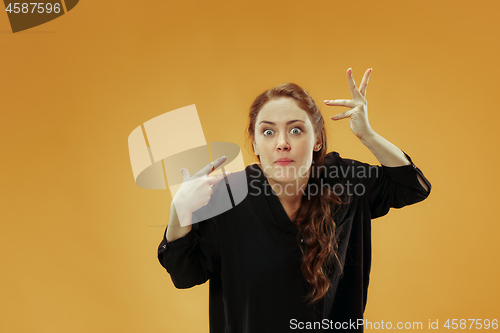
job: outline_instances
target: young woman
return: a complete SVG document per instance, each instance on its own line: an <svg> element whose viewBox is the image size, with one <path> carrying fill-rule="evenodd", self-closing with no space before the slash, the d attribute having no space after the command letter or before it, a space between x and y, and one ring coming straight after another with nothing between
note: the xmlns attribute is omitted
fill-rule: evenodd
<svg viewBox="0 0 500 333"><path fill-rule="evenodd" d="M371 261L371 219L385 215L391 207L399 208L424 200L430 192L431 185L408 155L376 133L369 125L365 95L371 69L367 70L358 90L352 76L352 70L348 69L347 76L353 100L325 101L326 105L351 107L330 119L335 120L350 118L350 129L376 157L382 166L374 166L354 160L341 158L337 152L328 153L323 117L317 105L305 90L292 83L278 86L259 95L250 107L248 133L259 163L247 166L245 170L226 177L246 176L248 194L241 203L221 214L191 225L197 215L213 208L215 195L227 190L222 175L208 176L226 160L220 158L191 177L187 170L183 170L184 182L173 199L169 224L158 250L158 258L177 288L187 288L210 281L210 332L285 332L303 329L320 332L339 330L362 332Z"/></svg>

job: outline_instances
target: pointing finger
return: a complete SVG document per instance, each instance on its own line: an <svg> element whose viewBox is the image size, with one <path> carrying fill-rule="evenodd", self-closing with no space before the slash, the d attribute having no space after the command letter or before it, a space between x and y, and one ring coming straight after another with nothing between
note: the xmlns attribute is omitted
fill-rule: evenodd
<svg viewBox="0 0 500 333"><path fill-rule="evenodd" d="M216 176L208 177L208 183L211 185L215 184L219 182L225 178L231 173L229 172L227 172L224 174L225 173L217 175Z"/></svg>
<svg viewBox="0 0 500 333"><path fill-rule="evenodd" d="M227 157L225 156L221 156L223 157L220 157L213 162L210 163L198 172L198 174L203 175L208 175L214 171L220 166L227 160Z"/></svg>

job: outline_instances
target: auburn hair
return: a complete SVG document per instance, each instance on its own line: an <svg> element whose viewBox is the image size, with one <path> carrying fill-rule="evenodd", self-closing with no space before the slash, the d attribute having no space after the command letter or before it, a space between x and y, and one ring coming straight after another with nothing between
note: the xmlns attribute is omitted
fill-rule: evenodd
<svg viewBox="0 0 500 333"><path fill-rule="evenodd" d="M334 272L335 261L341 274L342 266L337 254L338 246L335 236L336 224L333 218L343 202L334 192L324 185L322 191L315 191L321 195L309 195L307 189L304 193L299 210L297 212L293 221L299 230L297 241L302 252L303 258L301 265L301 270L304 277L312 287L312 291L305 297L311 304L319 300L327 293L330 286L330 275ZM319 151L314 151L312 164L317 167L324 166L325 157L327 152L327 145L325 125L324 119L317 105L305 90L296 84L292 83L286 83L265 91L254 100L249 110L249 125L247 129L247 133L251 141L255 141L255 128L257 116L264 105L269 101L285 97L293 99L301 109L307 113L314 128L316 136L321 142L321 147ZM309 184L316 184L317 188L322 185L319 172L310 172ZM305 245L305 250L300 246L299 238L302 234Z"/></svg>

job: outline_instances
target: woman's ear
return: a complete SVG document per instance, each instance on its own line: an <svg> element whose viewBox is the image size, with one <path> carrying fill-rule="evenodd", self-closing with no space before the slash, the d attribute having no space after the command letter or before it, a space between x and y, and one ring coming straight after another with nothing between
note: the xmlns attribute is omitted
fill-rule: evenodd
<svg viewBox="0 0 500 333"><path fill-rule="evenodd" d="M313 150L315 151L319 151L320 150L322 146L322 142L320 141L316 142L316 143Z"/></svg>
<svg viewBox="0 0 500 333"><path fill-rule="evenodd" d="M253 147L255 155L259 155L257 150L255 141L253 141Z"/></svg>

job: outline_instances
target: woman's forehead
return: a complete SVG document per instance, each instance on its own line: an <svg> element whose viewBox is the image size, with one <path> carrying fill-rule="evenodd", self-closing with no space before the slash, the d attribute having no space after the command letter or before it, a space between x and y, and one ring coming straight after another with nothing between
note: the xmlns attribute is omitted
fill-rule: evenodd
<svg viewBox="0 0 500 333"><path fill-rule="evenodd" d="M261 109L257 117L257 125L263 121L273 122L277 124L286 123L291 120L301 120L307 123L310 123L308 115L304 110L300 108L296 102L291 98L281 98L279 99L274 99L266 103Z"/></svg>

